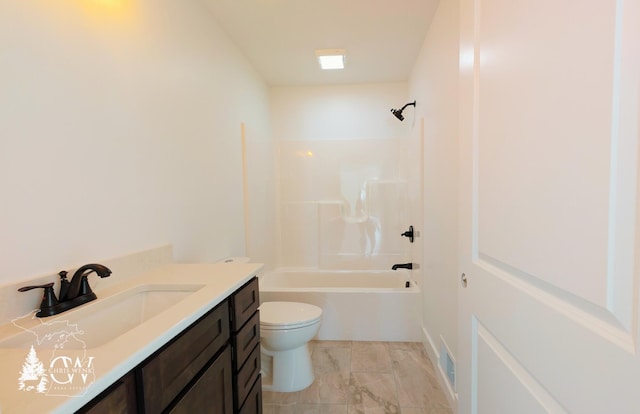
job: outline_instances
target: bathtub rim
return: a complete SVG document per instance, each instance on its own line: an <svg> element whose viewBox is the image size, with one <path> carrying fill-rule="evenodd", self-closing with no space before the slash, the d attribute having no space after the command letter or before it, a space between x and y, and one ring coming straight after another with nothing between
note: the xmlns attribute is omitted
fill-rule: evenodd
<svg viewBox="0 0 640 414"><path fill-rule="evenodd" d="M398 293L402 292L407 293L417 293L421 291L420 286L416 279L409 270L404 269L400 269L396 271L390 270L360 270L342 269L336 270L326 269L295 267L284 267L268 270L258 275L260 291L269 292L302 292L306 293L319 292L325 292L351 294L358 293L380 293L389 292ZM270 275L274 274L293 273L302 273L319 274L326 273L337 274L372 273L380 276L386 274L403 275L402 280L410 281L410 287L310 287L295 287L265 286Z"/></svg>

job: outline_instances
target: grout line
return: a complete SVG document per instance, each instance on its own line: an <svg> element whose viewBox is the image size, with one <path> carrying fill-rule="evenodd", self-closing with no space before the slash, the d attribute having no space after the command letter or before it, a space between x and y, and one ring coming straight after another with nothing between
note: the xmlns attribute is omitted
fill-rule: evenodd
<svg viewBox="0 0 640 414"><path fill-rule="evenodd" d="M349 355L349 361L350 367L347 382L348 385L351 381L352 373L353 353L353 341L349 341L349 346L350 350ZM350 404L350 400L348 392L347 391L346 402L346 409L347 413L349 412Z"/></svg>
<svg viewBox="0 0 640 414"><path fill-rule="evenodd" d="M391 372L392 374L395 387L396 400L398 404L398 408L401 413L401 404L399 396L399 389L400 389L398 381L396 374L396 370L392 356L391 350L391 346L387 343L386 343L388 355L391 365Z"/></svg>

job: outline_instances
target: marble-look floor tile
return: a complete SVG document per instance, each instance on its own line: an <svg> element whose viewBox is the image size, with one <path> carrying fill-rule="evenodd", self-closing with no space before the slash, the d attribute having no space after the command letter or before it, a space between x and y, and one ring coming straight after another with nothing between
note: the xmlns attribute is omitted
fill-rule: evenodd
<svg viewBox="0 0 640 414"><path fill-rule="evenodd" d="M348 410L348 406L345 404L271 404L263 404L263 414L347 414Z"/></svg>
<svg viewBox="0 0 640 414"><path fill-rule="evenodd" d="M295 414L347 414L347 404L297 404Z"/></svg>
<svg viewBox="0 0 640 414"><path fill-rule="evenodd" d="M426 407L401 407L401 414L454 414L450 407L446 404L437 403L433 403Z"/></svg>
<svg viewBox="0 0 640 414"><path fill-rule="evenodd" d="M295 405L291 404L287 405L271 404L265 404L263 401L263 414L295 414Z"/></svg>
<svg viewBox="0 0 640 414"><path fill-rule="evenodd" d="M377 413L378 412L386 414L398 414L400 413L397 393L393 374L381 373L351 373L349 381L349 394L348 396L349 412Z"/></svg>
<svg viewBox="0 0 640 414"><path fill-rule="evenodd" d="M387 343L388 345L390 350L410 350L415 351L422 350L423 348L423 344L419 342L389 342Z"/></svg>
<svg viewBox="0 0 640 414"><path fill-rule="evenodd" d="M439 385L436 372L425 352L422 343L406 342L389 342L311 341L310 346L316 379L312 385L306 389L295 393L263 392L263 414L453 414L446 397Z"/></svg>
<svg viewBox="0 0 640 414"><path fill-rule="evenodd" d="M427 412L427 408L421 407L401 407L401 414L428 414Z"/></svg>
<svg viewBox="0 0 640 414"><path fill-rule="evenodd" d="M390 373L392 369L392 364L388 344L384 342L352 342L351 368L351 372L386 372Z"/></svg>
<svg viewBox="0 0 640 414"><path fill-rule="evenodd" d="M339 347L314 347L314 351L311 356L313 368L316 374L330 372L349 372L351 364L351 348Z"/></svg>
<svg viewBox="0 0 640 414"><path fill-rule="evenodd" d="M318 340L314 340L309 342L315 349L316 347L323 348L329 347L332 348L351 348L352 342L350 341L336 341Z"/></svg>
<svg viewBox="0 0 640 414"><path fill-rule="evenodd" d="M280 392L264 391L262 396L263 400L263 404L292 404L297 403L300 392Z"/></svg>
<svg viewBox="0 0 640 414"><path fill-rule="evenodd" d="M433 402L442 403L447 403L446 397L440 387L433 367L430 361L422 350L391 350L391 356L393 363L393 370L398 389L398 397L401 406L416 407L429 407Z"/></svg>
<svg viewBox="0 0 640 414"><path fill-rule="evenodd" d="M434 400L428 408L427 414L453 414L453 412L448 403L449 402L435 402Z"/></svg>
<svg viewBox="0 0 640 414"><path fill-rule="evenodd" d="M378 406L374 407L366 407L350 405L348 408L348 414L391 414L389 413L396 414L401 414L400 412L392 411L388 411L386 408Z"/></svg>
<svg viewBox="0 0 640 414"><path fill-rule="evenodd" d="M315 404L347 404L348 398L349 372L331 372L317 373L316 371L315 379L311 386L299 392L298 403Z"/></svg>

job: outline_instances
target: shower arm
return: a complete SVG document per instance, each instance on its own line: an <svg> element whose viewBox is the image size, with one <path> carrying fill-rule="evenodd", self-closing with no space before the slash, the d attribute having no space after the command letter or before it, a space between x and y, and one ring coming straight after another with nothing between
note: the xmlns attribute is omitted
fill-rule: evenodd
<svg viewBox="0 0 640 414"><path fill-rule="evenodd" d="M400 110L401 113L407 106L414 106L415 108L416 104L416 101L414 100L415 101L405 104Z"/></svg>

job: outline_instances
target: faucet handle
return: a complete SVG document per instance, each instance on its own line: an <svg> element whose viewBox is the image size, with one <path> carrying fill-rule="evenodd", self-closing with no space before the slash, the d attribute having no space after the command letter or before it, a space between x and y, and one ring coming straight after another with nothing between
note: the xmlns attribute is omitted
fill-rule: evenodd
<svg viewBox="0 0 640 414"><path fill-rule="evenodd" d="M37 285L29 286L22 287L18 289L19 292L23 292L39 288L43 288L46 290L50 288L53 288L54 282L52 282L45 284L41 285Z"/></svg>
<svg viewBox="0 0 640 414"><path fill-rule="evenodd" d="M79 291L77 296L83 296L91 294L94 294L89 284L88 279L88 273L81 276L80 285Z"/></svg>
<svg viewBox="0 0 640 414"><path fill-rule="evenodd" d="M68 299L67 298L67 297L70 285L70 281L67 280L67 276L68 272L63 270L58 273L58 274L60 278L60 282L59 301L62 302Z"/></svg>
<svg viewBox="0 0 640 414"><path fill-rule="evenodd" d="M41 285L28 286L22 287L17 290L20 292L25 292L33 289L42 288L44 289L44 292L39 312L35 314L37 317L50 316L52 315L51 310L52 307L58 304L58 301L53 290L54 282Z"/></svg>

